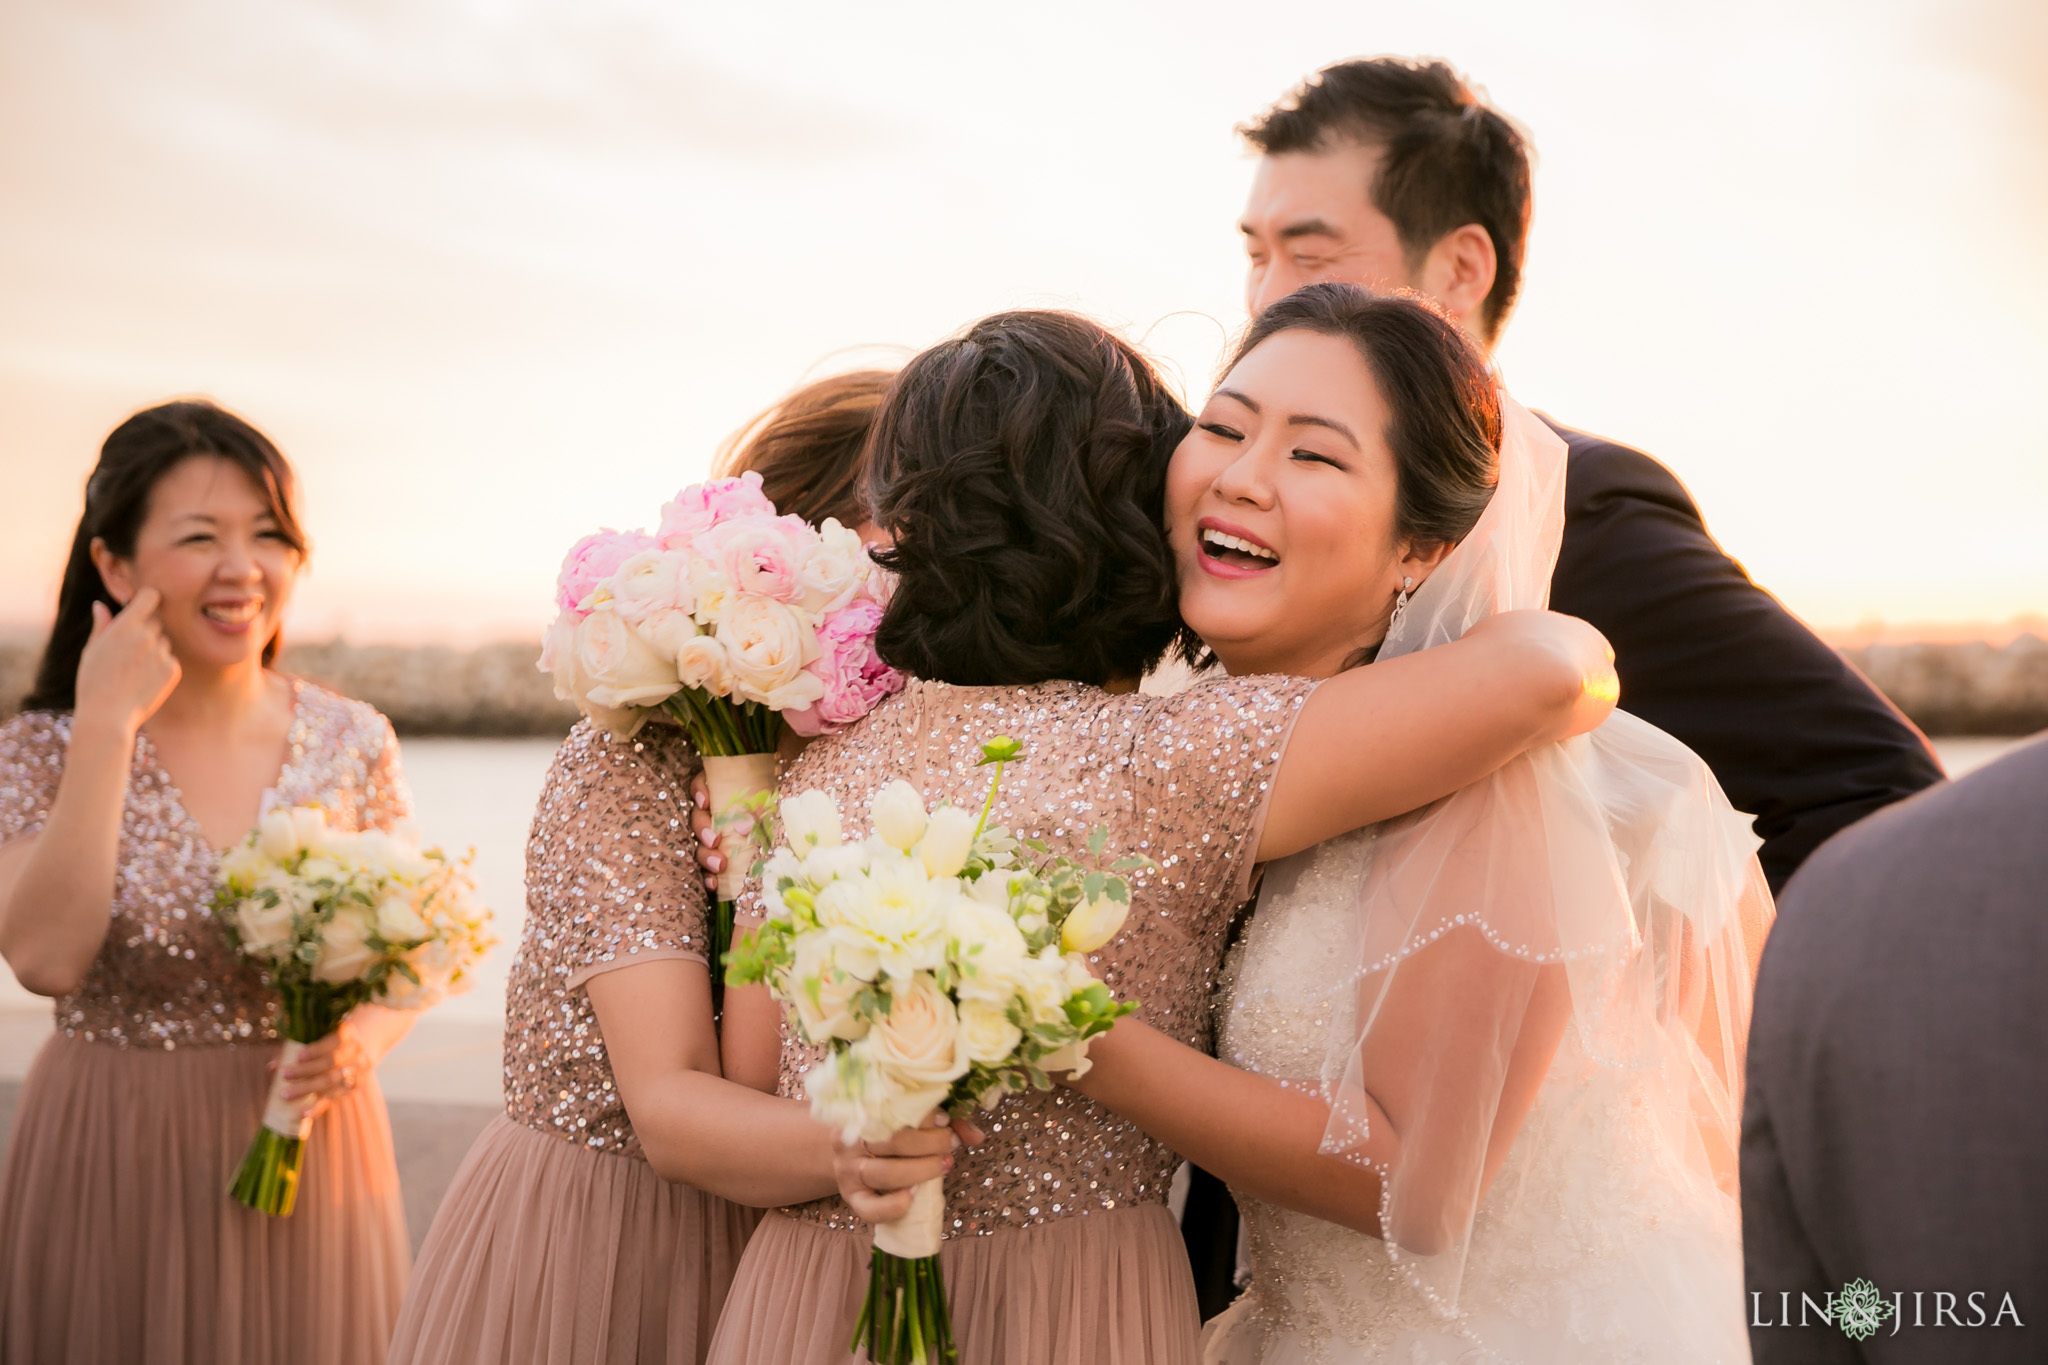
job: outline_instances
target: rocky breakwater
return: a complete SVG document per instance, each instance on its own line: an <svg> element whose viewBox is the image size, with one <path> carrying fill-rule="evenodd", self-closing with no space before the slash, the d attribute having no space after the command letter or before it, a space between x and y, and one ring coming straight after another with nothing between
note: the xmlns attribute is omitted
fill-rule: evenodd
<svg viewBox="0 0 2048 1365"><path fill-rule="evenodd" d="M1843 649L1842 653L1925 732L1932 735L2024 736L2048 728L2048 642L2031 633L2022 633L2000 647L1987 642L1931 644L1878 643Z"/></svg>
<svg viewBox="0 0 2048 1365"><path fill-rule="evenodd" d="M538 645L511 641L468 650L439 646L356 645L332 641L286 645L280 667L377 706L403 735L494 736L558 736L577 718L575 708L554 698L551 681L537 670ZM1841 651L1927 733L1942 736L2026 735L2048 728L2048 641L2028 632L2006 643L1864 644ZM0 718L11 714L29 685L42 641L18 638L0 641Z"/></svg>

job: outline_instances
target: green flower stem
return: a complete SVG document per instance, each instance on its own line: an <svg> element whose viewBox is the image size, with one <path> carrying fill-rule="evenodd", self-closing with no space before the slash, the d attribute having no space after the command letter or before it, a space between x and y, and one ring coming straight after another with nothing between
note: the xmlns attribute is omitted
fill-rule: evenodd
<svg viewBox="0 0 2048 1365"><path fill-rule="evenodd" d="M871 1254L870 1281L848 1350L853 1353L864 1351L873 1365L957 1365L958 1351L951 1335L950 1315L938 1256L907 1260L875 1249Z"/></svg>

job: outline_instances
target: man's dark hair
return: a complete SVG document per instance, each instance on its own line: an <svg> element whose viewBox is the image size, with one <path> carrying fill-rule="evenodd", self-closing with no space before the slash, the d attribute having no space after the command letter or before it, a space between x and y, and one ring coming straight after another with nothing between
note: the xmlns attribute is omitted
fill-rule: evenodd
<svg viewBox="0 0 2048 1365"><path fill-rule="evenodd" d="M866 502L895 545L875 558L899 575L877 635L877 650L890 665L922 678L962 685L1029 684L1058 678L1096 684L1140 676L1160 659L1180 629L1175 562L1163 530L1164 485L1169 459L1193 420L1140 353L1093 322L1065 312L1021 311L994 315L916 357L899 375L875 420L863 472Z"/></svg>
<svg viewBox="0 0 2048 1365"><path fill-rule="evenodd" d="M1238 130L1263 155L1327 150L1336 140L1347 139L1381 149L1381 160L1370 192L1373 205L1393 223L1414 269L1437 240L1459 227L1476 222L1489 234L1497 260L1496 276L1479 319L1489 340L1498 334L1519 292L1531 206L1531 172L1528 142L1511 121L1490 106L1447 63L1384 57L1347 61L1324 68L1272 109Z"/></svg>

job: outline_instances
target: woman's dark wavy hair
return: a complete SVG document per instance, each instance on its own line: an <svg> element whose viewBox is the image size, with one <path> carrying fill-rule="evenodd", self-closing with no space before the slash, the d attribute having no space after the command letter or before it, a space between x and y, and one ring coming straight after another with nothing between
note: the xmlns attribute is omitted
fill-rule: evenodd
<svg viewBox="0 0 2048 1365"><path fill-rule="evenodd" d="M1225 367L1226 374L1262 343L1283 332L1304 330L1349 341L1364 360L1390 413L1384 436L1396 465L1395 534L1400 541L1421 545L1458 544L1470 533L1494 495L1504 428L1499 388L1483 353L1458 325L1422 296L1405 292L1382 295L1352 284L1323 282L1307 285L1272 304L1250 324ZM1187 630L1177 644L1182 657L1197 667L1209 661L1199 637Z"/></svg>
<svg viewBox="0 0 2048 1365"><path fill-rule="evenodd" d="M920 677L962 685L1028 684L1057 678L1096 684L1140 676L1160 659L1181 629L1174 561L1162 527L1167 464L1192 419L1140 353L1096 324L1063 311L1019 311L995 315L919 355L901 372L875 422L864 472L866 501L878 525L893 533L894 548L876 557L899 576L876 643L888 664Z"/></svg>
<svg viewBox="0 0 2048 1365"><path fill-rule="evenodd" d="M86 488L84 510L76 529L60 590L57 614L30 693L21 701L23 710L65 711L74 708L77 671L83 650L92 633L92 604L97 600L114 612L120 611L93 562L90 547L97 538L117 557L131 557L156 484L175 466L191 456L216 456L240 468L263 493L283 538L303 557L308 545L295 513L295 480L290 466L273 442L244 420L207 401L176 401L147 409L127 419L107 437ZM274 659L281 637L273 634L262 654L266 666Z"/></svg>

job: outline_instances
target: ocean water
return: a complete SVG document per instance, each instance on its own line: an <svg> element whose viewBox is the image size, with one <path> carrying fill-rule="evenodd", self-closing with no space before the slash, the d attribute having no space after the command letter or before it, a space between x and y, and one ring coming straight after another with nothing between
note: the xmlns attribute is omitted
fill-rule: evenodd
<svg viewBox="0 0 2048 1365"><path fill-rule="evenodd" d="M474 870L484 901L494 909L498 943L484 963L475 989L446 1003L435 1013L446 1022L494 1023L502 1018L505 983L524 919L524 846L534 806L556 746L552 740L415 739L403 742L404 763L414 791L423 839L453 852L474 848ZM1935 746L1953 777L1991 761L2024 740L1964 737L1935 740ZM0 967L0 1008L41 1004Z"/></svg>

